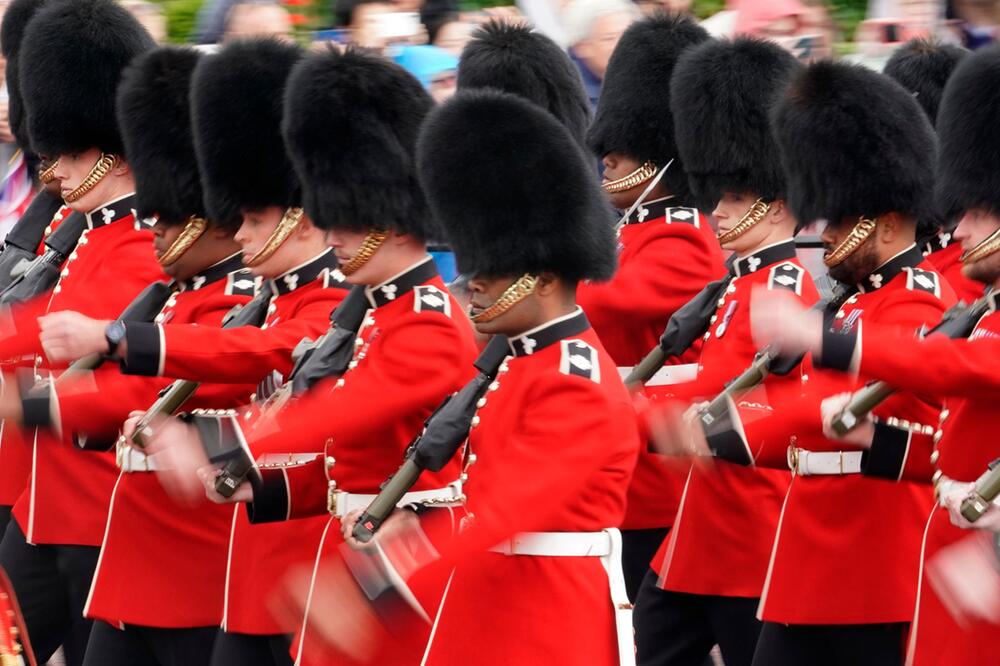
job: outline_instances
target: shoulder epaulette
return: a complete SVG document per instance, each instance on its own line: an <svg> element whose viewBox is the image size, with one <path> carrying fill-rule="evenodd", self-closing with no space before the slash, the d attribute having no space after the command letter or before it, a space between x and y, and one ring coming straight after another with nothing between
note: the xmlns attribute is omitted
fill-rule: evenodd
<svg viewBox="0 0 1000 666"><path fill-rule="evenodd" d="M936 272L917 268L908 268L903 269L907 272L906 288L912 291L922 291L930 293L940 298L940 277Z"/></svg>
<svg viewBox="0 0 1000 666"><path fill-rule="evenodd" d="M422 312L438 312L450 317L451 315L451 304L447 293L444 292L434 285L421 285L413 288L414 294L414 311L419 313Z"/></svg>
<svg viewBox="0 0 1000 666"><path fill-rule="evenodd" d="M586 342L578 339L570 339L560 341L561 349L560 372L567 375L583 377L600 384L600 367L597 350Z"/></svg>
<svg viewBox="0 0 1000 666"><path fill-rule="evenodd" d="M248 296L255 296L258 281L249 269L242 268L231 272L227 276L227 282L225 292L226 295Z"/></svg>
<svg viewBox="0 0 1000 666"><path fill-rule="evenodd" d="M797 295L801 295L803 279L805 274L805 269L791 262L785 261L772 266L770 269L767 288L770 290L781 289L786 289L792 291Z"/></svg>
<svg viewBox="0 0 1000 666"><path fill-rule="evenodd" d="M696 208L690 207L672 207L666 209L665 219L668 224L673 223L683 223L690 224L698 228L700 225L700 217L699 212Z"/></svg>

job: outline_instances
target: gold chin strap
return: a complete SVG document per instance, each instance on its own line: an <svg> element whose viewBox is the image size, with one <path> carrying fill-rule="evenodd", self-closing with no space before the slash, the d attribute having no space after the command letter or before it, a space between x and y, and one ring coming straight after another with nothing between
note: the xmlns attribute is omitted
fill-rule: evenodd
<svg viewBox="0 0 1000 666"><path fill-rule="evenodd" d="M45 169L38 172L39 181L43 184L48 184L55 180L55 172L60 162L56 159L50 166Z"/></svg>
<svg viewBox="0 0 1000 666"><path fill-rule="evenodd" d="M647 161L632 172L621 178L603 183L602 187L608 193L612 194L626 191L634 188L646 182L650 179L657 173L658 169L651 161Z"/></svg>
<svg viewBox="0 0 1000 666"><path fill-rule="evenodd" d="M533 292L538 281L538 277L529 274L525 274L508 287L494 303L478 314L469 316L473 323L483 323L490 322L508 311L515 305Z"/></svg>
<svg viewBox="0 0 1000 666"><path fill-rule="evenodd" d="M366 236L351 260L346 264L340 267L340 272L345 276L350 276L366 264L372 257L389 235L388 231L370 231Z"/></svg>
<svg viewBox="0 0 1000 666"><path fill-rule="evenodd" d="M258 266L271 257L290 236L298 226L304 214L303 209L299 207L291 207L286 210L274 231L259 251L244 264L250 268Z"/></svg>
<svg viewBox="0 0 1000 666"><path fill-rule="evenodd" d="M724 233L717 235L717 239L720 244L724 245L735 240L747 232L764 218L771 208L771 204L758 198L750 207L735 226Z"/></svg>
<svg viewBox="0 0 1000 666"><path fill-rule="evenodd" d="M91 190L118 164L119 160L118 156L111 154L101 153L101 155L87 176L78 187L63 197L65 203L71 203L80 199Z"/></svg>
<svg viewBox="0 0 1000 666"><path fill-rule="evenodd" d="M159 262L162 267L167 267L173 264L185 253L190 249L193 245L204 233L207 227L207 223L206 219L199 217L191 216L178 236L159 259Z"/></svg>
<svg viewBox="0 0 1000 666"><path fill-rule="evenodd" d="M860 247L871 235L877 227L877 218L872 219L860 217L858 222L844 240L832 251L824 258L825 265L829 268L835 267L844 261Z"/></svg>
<svg viewBox="0 0 1000 666"><path fill-rule="evenodd" d="M965 265L972 264L982 260L1000 250L1000 229L999 228L970 250L963 253L960 257L960 261Z"/></svg>

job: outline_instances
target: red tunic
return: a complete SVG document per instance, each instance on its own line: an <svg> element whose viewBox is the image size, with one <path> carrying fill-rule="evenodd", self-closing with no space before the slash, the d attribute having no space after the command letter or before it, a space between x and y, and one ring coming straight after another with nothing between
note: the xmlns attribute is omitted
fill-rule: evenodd
<svg viewBox="0 0 1000 666"><path fill-rule="evenodd" d="M998 455L993 428L998 422L997 400L1000 395L1000 374L995 366L1000 354L1000 315L995 298L990 311L983 317L967 340L950 340L941 336L933 336L920 340L881 327L865 326L856 337L864 343L855 345L855 366L865 375L885 380L904 389L918 388L946 398L946 409L941 413L937 430L911 423L894 445L892 435L881 431L873 444L872 453L881 446L897 453L893 457L905 477L926 479L929 471L938 470L947 478L963 482L974 481ZM959 625L942 603L922 566L920 577L919 598L912 627L908 662L914 666L954 666L991 661L1000 651L1000 634L996 626L982 621L967 621ZM924 540L922 565L930 563L941 549L971 535L967 532L951 525L947 510L935 507L932 511ZM920 372L914 372L914 358L920 358ZM928 459L928 447L934 450Z"/></svg>
<svg viewBox="0 0 1000 666"><path fill-rule="evenodd" d="M641 220L622 227L619 242L619 267L611 281L601 284L583 283L578 290L578 300L612 359L619 367L634 366L656 345L670 316L699 292L709 282L725 274L721 249L708 222L695 208L669 207L669 199L646 204L634 214ZM672 525L688 466L650 452L644 448L640 453L629 495L623 529L663 528ZM698 349L693 347L690 353L670 363L687 363L696 361Z"/></svg>
<svg viewBox="0 0 1000 666"><path fill-rule="evenodd" d="M31 440L25 442L20 429L15 426L5 427L4 423L0 421L0 506L12 506L25 488L31 469ZM55 230L64 218L72 212L65 204L53 216L52 220L44 231L42 240L37 251L40 256L45 250L44 240ZM2 365L5 371L32 364L33 358L29 357L26 363L13 361Z"/></svg>
<svg viewBox="0 0 1000 666"><path fill-rule="evenodd" d="M673 529L651 565L659 572L661 588L685 593L758 598L763 586L779 515L790 479L788 470L744 466L720 460L710 467L696 465L691 468ZM739 260L736 266L737 273L712 318L699 361L699 379L692 387L680 386L686 394L711 399L735 376L750 364L756 353L750 329L750 308L752 291L757 288L787 289L799 296L804 304L811 305L818 300L818 294L809 275L795 257L794 241L790 239ZM777 385L801 383L801 372L797 369L785 377L770 375L764 383L765 390L753 391L742 398L741 403L767 405L766 389Z"/></svg>
<svg viewBox="0 0 1000 666"><path fill-rule="evenodd" d="M152 233L135 219L131 206L134 197L128 196L106 205L88 214L88 227L64 266L62 276L53 291L13 308L0 336L0 356L36 354L36 367L44 368L37 318L48 311L75 310L95 319L114 319L146 285L164 277L152 251ZM33 442L31 475L28 486L15 504L14 515L29 542L99 546L103 536L111 492L118 474L113 454L93 453L81 454L70 440L60 441L40 430Z"/></svg>
<svg viewBox="0 0 1000 666"><path fill-rule="evenodd" d="M439 558L410 576L407 582L435 626L424 663L430 666L458 665L557 664L617 665L619 657L608 578L599 558L508 555L487 550L520 532L595 532L620 523L625 507L627 488L640 446L633 408L612 361L580 310L509 341L513 352L478 412L479 422L469 438L469 448L478 457L468 470L466 518L462 532L452 538L439 538L451 533L449 512L433 511L421 522L429 535L436 535ZM439 608L432 593L455 570ZM533 338L530 354L521 339Z"/></svg>
<svg viewBox="0 0 1000 666"><path fill-rule="evenodd" d="M230 508L203 500L195 506L178 506L164 490L153 472L121 472L114 487L101 552L84 615L111 623L173 628L217 625L221 618ZM160 390L170 383L165 379L121 375L112 366L95 373L96 386L57 395L62 428L81 434L113 435L132 409L151 406ZM217 328L233 306L247 302L254 291L234 287L249 277L237 254L186 282L157 317L157 321ZM237 406L252 389L252 385L202 384L186 408L225 408ZM162 554L152 566L148 554Z"/></svg>
<svg viewBox="0 0 1000 666"><path fill-rule="evenodd" d="M256 423L248 428L247 442L255 455L324 452L299 466L261 470L265 482L248 508L254 522L325 515L328 527L319 549L318 561L335 556L342 541L338 521L327 513L327 490L330 483L347 493L376 494L384 481L399 467L406 447L420 431L424 421L445 396L459 389L472 375L476 349L471 328L458 303L450 296L429 257L388 283L368 289L372 309L359 333L354 365L340 380L323 382L278 412L273 421ZM459 478L459 463L457 459L436 473L425 472L413 490L440 489ZM319 641L306 631L300 651L300 664L326 664L330 658Z"/></svg>
<svg viewBox="0 0 1000 666"><path fill-rule="evenodd" d="M864 474L793 476L780 518L759 612L762 620L790 624L843 624L909 622L916 597L916 579L923 526L932 500L924 485L889 481ZM909 334L923 325L933 325L956 300L951 288L923 260L915 245L872 273L863 291L851 297L837 312L834 327L846 331L854 330L860 322L884 324ZM789 443L809 451L840 451L851 447L823 438L819 402L827 396L859 387L864 380L825 373L812 374L805 395L780 403L789 407L776 411L774 416L741 425L745 433L743 444L757 464L786 468ZM940 407L939 402L901 392L875 410L881 416L893 415L916 423L927 423ZM890 516L875 507L892 507Z"/></svg>
<svg viewBox="0 0 1000 666"><path fill-rule="evenodd" d="M963 252L960 243L951 243L951 234L940 235L935 243L928 243L924 250L926 260L942 275L946 278L960 300L970 303L982 296L984 288L983 284L966 277L962 272L963 263L959 260Z"/></svg>

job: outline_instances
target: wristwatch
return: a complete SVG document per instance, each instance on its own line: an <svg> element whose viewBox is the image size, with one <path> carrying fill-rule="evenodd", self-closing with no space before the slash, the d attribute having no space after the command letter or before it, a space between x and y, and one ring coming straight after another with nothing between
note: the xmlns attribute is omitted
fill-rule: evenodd
<svg viewBox="0 0 1000 666"><path fill-rule="evenodd" d="M126 330L124 322L117 320L109 324L105 330L105 338L108 344L107 356L113 359L117 359L117 352L121 341L125 338Z"/></svg>

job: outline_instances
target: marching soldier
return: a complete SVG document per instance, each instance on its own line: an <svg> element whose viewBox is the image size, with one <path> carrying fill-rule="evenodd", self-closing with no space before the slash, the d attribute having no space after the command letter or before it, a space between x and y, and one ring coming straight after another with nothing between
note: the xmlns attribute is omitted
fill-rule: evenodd
<svg viewBox="0 0 1000 666"><path fill-rule="evenodd" d="M698 361L699 372L696 381L671 387L673 394L690 398L716 395L733 375L753 361L756 350L750 331L750 296L756 288L786 291L807 306L818 300L818 294L805 268L797 261L794 239L797 224L785 200L786 187L777 148L770 130L767 113L798 65L791 54L774 44L743 38L734 42L712 41L688 49L675 66L671 90L676 141L695 195L718 222L718 243L738 256L726 284L711 288L714 310L703 320L704 342ZM751 665L760 625L755 616L781 507L789 481L788 471L719 462L709 468L695 464L689 473L674 525L641 585L634 614L638 664L702 664L717 643L728 666ZM792 372L784 377L772 375L764 385L800 383L800 373ZM767 392L755 391L745 396L740 404L767 404Z"/></svg>
<svg viewBox="0 0 1000 666"><path fill-rule="evenodd" d="M154 47L152 39L128 12L108 0L75 0L42 6L25 29L18 59L18 70L28 129L34 149L59 160L53 171L67 203L83 216L83 230L52 291L9 310L0 337L0 357L34 354L37 373L48 372L39 338L38 318L45 313L71 308L102 319L115 318L142 288L163 275L150 249L152 234L134 216L134 180L124 156L114 111L115 92L122 69L135 56ZM68 664L80 664L90 626L81 616L104 532L108 503L117 474L113 454L82 454L42 430L26 440L33 443L31 478L14 509L15 520L10 524L0 547L0 563L8 572L19 597L39 660L44 661L63 643Z"/></svg>
<svg viewBox="0 0 1000 666"><path fill-rule="evenodd" d="M435 231L414 174L414 152L419 125L433 103L414 77L378 56L350 50L344 55L331 50L307 56L293 71L286 93L284 136L303 189L304 207L318 226L325 229L347 282L362 286L370 310L357 336L353 361L340 379L322 381L278 411L266 411L257 421L233 423L260 464L233 498L246 501L251 523L261 523L325 515L327 523L316 559L317 567L338 556L339 520L351 510L365 506L396 466L415 431L445 396L458 389L468 377L475 349L471 328L447 290L426 250L425 239ZM429 474L417 485L415 496L453 502L461 497L457 459L436 474ZM174 451L197 442L197 437L178 422L155 426L154 443ZM305 626L300 636L296 664L329 663L330 657L319 636ZM419 663L416 646L386 644L385 663ZM303 456L298 465L276 468L259 457L307 453L322 450L323 456ZM184 484L191 474L182 467L166 474ZM326 593L310 585L309 605ZM233 418L221 417L227 429Z"/></svg>
<svg viewBox="0 0 1000 666"><path fill-rule="evenodd" d="M937 122L939 106L945 86L954 69L969 52L960 46L917 39L908 42L894 52L883 72L912 92L933 125ZM951 220L942 221L941 211L937 211L918 230L918 240L927 259L948 281L960 299L970 303L982 296L982 285L964 276L960 256L962 252L960 243L952 242L955 222Z"/></svg>
<svg viewBox="0 0 1000 666"><path fill-rule="evenodd" d="M707 448L717 457L743 465L786 466L794 473L782 510L758 614L764 622L753 664L899 664L915 598L921 533L930 502L925 490L913 483L889 483L879 477L882 462L823 437L818 398L858 385L824 373L811 374L805 393L772 397L773 415L753 422L742 419L735 404L710 427ZM916 221L927 214L930 204L934 134L925 116L910 94L883 75L855 66L825 61L813 64L793 77L771 116L788 184L788 202L798 221L828 220L822 236L827 251L824 260L833 278L857 290L836 309L833 326L844 333L873 324L911 330L936 322L956 298L946 282L925 262L914 241ZM914 423L928 423L939 408L931 400L903 392L882 405L879 412ZM767 307L754 306L754 319L767 317ZM874 507L893 507L889 518Z"/></svg>
<svg viewBox="0 0 1000 666"><path fill-rule="evenodd" d="M867 325L849 332L823 331L821 325L782 304L783 322L761 322L762 334L792 348L811 349L827 366L885 381L901 389L918 390L947 398L937 426L925 428L877 417L866 419L844 439L866 450L867 458L882 460L886 478L934 481L940 505L934 508L924 537L922 570L907 662L915 666L964 664L993 659L1000 645L995 625L982 619L955 617L931 570L938 555L968 535L950 523L947 508L954 510L970 492L970 482L980 475L999 453L990 434L997 419L995 399L998 381L992 360L996 358L1000 324L996 294L992 295L988 309L966 341L936 335L923 338L885 326ZM964 276L994 288L1000 286L1000 216L1000 203L992 166L1000 139L994 119L997 110L996 87L1000 82L1000 53L986 51L973 54L958 66L942 100L938 129L941 143L936 190L940 206L961 216L954 237L961 249ZM840 396L824 406L828 422L846 403ZM979 585L992 585L985 577Z"/></svg>
<svg viewBox="0 0 1000 666"><path fill-rule="evenodd" d="M509 354L470 422L467 513L454 533L452 511L421 508L397 510L374 540L394 589L412 604L417 614L388 616L392 624L422 615L434 626L423 664L466 664L473 653L476 664L564 663L602 665L629 663L633 658L631 630L620 564L619 524L638 447L634 412L613 362L575 301L575 285L584 279L607 280L614 268L614 248L610 221L596 179L570 133L549 114L515 96L495 91L461 92L430 117L422 133L419 172L433 210L444 225L461 270L470 277L471 315L480 333L508 336ZM440 607L426 593L448 579L448 589ZM532 170L519 169L527 146ZM429 538L435 547L411 548Z"/></svg>
<svg viewBox="0 0 1000 666"><path fill-rule="evenodd" d="M626 214L620 224L618 268L612 280L603 284L582 284L578 300L605 346L624 373L656 345L669 317L711 281L724 275L722 255L708 220L692 205L684 165L675 145L669 86L672 69L683 50L708 39L708 34L690 18L660 15L633 24L623 35L610 60L595 118L586 140L604 167L603 187L614 207ZM628 510L622 526L625 549L625 577L632 600L653 556L674 519L686 468L668 467L663 457L641 450L628 502ZM680 359L685 365L671 366L664 383L694 379L696 348Z"/></svg>

